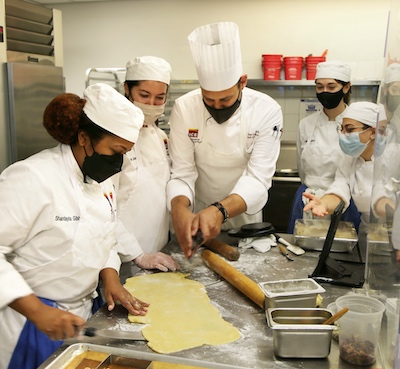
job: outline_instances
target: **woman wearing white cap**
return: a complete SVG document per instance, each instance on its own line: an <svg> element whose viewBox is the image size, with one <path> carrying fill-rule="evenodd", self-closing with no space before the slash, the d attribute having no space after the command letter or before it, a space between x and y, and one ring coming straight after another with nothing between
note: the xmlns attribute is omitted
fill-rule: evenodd
<svg viewBox="0 0 400 369"><path fill-rule="evenodd" d="M361 222L359 232L359 241L364 257L366 256L366 232L369 221L374 168L374 143L376 135L376 126L379 119L380 127L383 127L386 121L386 116L383 108L372 102L353 102L346 110L343 115L343 120L339 137L339 144L342 151L346 154L346 158L341 162L338 168L333 182L321 197L305 192L303 195L311 201L304 207L304 212L311 211L315 215L319 217L323 217L333 212L342 199L345 203L347 208L352 197L361 215Z"/></svg>
<svg viewBox="0 0 400 369"><path fill-rule="evenodd" d="M293 201L288 228L288 233L293 233L295 221L304 217L312 216L312 214L303 214L304 204L308 202L307 198L302 197L303 192L322 196L334 179L336 170L344 155L339 146L337 131L337 127L341 125L343 117L350 99L351 87L350 79L351 75L351 68L345 63L336 60L318 63L316 74L316 94L319 101L323 105L323 109L304 118L300 121L297 136L297 165L302 184L296 193ZM349 220L354 222L358 229L360 215L351 201L350 207L342 217L342 220Z"/></svg>
<svg viewBox="0 0 400 369"><path fill-rule="evenodd" d="M268 194L280 149L280 139L282 128L282 113L279 104L270 97L262 93L246 88L247 75L243 75L238 26L231 22L221 22L198 27L188 37L201 88L188 93L175 101L170 118L170 153L172 161L172 175L167 187L168 203L171 208L171 216L174 230L184 254L189 258L192 254L192 238L200 228L205 240L216 237L222 229L236 228L244 224L261 221L263 208L268 198Z"/></svg>
<svg viewBox="0 0 400 369"><path fill-rule="evenodd" d="M132 148L143 122L143 113L110 86L101 83L87 88L82 99L73 94L63 94L51 100L44 113L43 123L50 135L60 142L58 146L45 150L6 168L0 176L0 241L0 329L2 336L0 343L0 368L35 369L62 344L62 340L76 335L91 314L99 277L104 281L104 294L109 311L113 309L117 300L132 314L145 315L147 304L135 298L121 285L118 275L120 259L116 249L116 221L115 192L110 177L121 170L123 155ZM143 254L135 239L125 239L129 246L131 261Z"/></svg>
<svg viewBox="0 0 400 369"><path fill-rule="evenodd" d="M132 103L143 111L145 117L143 126L140 130L138 139L133 149L128 152L121 172L119 176L118 191L119 211L118 216L127 230L135 236L143 250L149 253L156 253L167 244L169 236L169 213L166 203L166 184L170 178L170 161L168 153L168 141L166 133L158 127L158 121L164 111L171 74L171 65L162 58L151 56L134 57L126 65L126 79L124 85L125 95ZM178 269L178 265L167 255L158 253L159 263L159 268L165 271ZM131 269L131 264L124 264L121 275L123 279L126 275L130 276L135 271Z"/></svg>

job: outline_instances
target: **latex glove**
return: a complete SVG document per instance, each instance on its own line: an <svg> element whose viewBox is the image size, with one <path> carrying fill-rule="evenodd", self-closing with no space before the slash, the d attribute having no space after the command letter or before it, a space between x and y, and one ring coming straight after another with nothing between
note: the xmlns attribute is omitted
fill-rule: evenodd
<svg viewBox="0 0 400 369"><path fill-rule="evenodd" d="M162 271L167 272L168 270L175 271L179 269L179 266L171 256L161 252L155 253L147 253L149 254L144 253L140 255L132 261L138 266L143 269L158 269Z"/></svg>
<svg viewBox="0 0 400 369"><path fill-rule="evenodd" d="M270 250L271 246L275 246L277 245L275 237L272 235L268 235L270 236L263 237L259 237L240 239L238 245L238 247L247 248L254 248L256 251L264 253Z"/></svg>

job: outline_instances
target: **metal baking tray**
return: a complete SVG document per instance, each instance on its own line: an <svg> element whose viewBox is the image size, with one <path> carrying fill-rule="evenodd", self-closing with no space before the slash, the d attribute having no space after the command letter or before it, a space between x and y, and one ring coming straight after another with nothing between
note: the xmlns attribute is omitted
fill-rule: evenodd
<svg viewBox="0 0 400 369"><path fill-rule="evenodd" d="M388 229L386 224L370 223L368 227L368 246L371 253L376 255L380 255L389 256L393 250L391 246L389 241L392 235L392 229Z"/></svg>
<svg viewBox="0 0 400 369"><path fill-rule="evenodd" d="M295 279L264 282L259 283L260 288L262 289L265 295L265 309L271 308L290 307L316 308L316 302L317 294L324 293L326 290L311 278L305 278L303 279Z"/></svg>
<svg viewBox="0 0 400 369"><path fill-rule="evenodd" d="M204 361L168 356L156 353L152 353L137 351L130 348L120 348L88 343L73 343L64 349L62 347L52 355L52 357L45 361L38 369L73 369L76 363L78 368L83 366L78 363L73 361L80 355L90 351L96 354L105 354L103 358L96 359L98 363L93 363L95 369L101 369L106 368L111 364L118 365L118 368L153 369L171 368L173 363L174 369L188 369L204 367Z"/></svg>
<svg viewBox="0 0 400 369"><path fill-rule="evenodd" d="M320 308L280 308L278 309L267 309L267 321L273 332L273 338L274 352L276 356L286 358L324 358L328 356L330 352L331 346L332 331L338 328L333 325L322 325L323 322L333 315L329 310Z"/></svg>
<svg viewBox="0 0 400 369"><path fill-rule="evenodd" d="M295 223L294 234L295 244L307 250L311 250L322 251L325 240L330 224L330 220L320 219L297 219ZM358 237L353 222L348 222L340 221L331 248L330 252L351 252L358 241Z"/></svg>

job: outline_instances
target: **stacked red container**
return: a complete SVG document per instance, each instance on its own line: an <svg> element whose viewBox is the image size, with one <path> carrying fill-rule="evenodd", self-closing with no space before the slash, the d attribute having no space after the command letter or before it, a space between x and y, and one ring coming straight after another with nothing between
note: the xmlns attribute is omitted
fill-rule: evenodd
<svg viewBox="0 0 400 369"><path fill-rule="evenodd" d="M315 80L316 72L316 67L318 63L323 62L326 60L326 56L308 56L305 58L306 70L306 79L309 80Z"/></svg>
<svg viewBox="0 0 400 369"><path fill-rule="evenodd" d="M285 79L288 80L300 80L301 78L303 65L304 63L304 58L302 57L296 57L292 56L294 57L284 57L283 59L283 63L285 71Z"/></svg>
<svg viewBox="0 0 400 369"><path fill-rule="evenodd" d="M263 58L262 65L264 73L264 80L278 80L280 79L280 75L282 63L282 55L276 54L263 54L262 56Z"/></svg>

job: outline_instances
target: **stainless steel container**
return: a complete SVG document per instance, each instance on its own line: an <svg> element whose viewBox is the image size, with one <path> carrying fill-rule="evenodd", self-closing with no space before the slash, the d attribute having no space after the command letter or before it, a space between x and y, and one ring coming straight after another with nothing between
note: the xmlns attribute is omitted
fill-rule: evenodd
<svg viewBox="0 0 400 369"><path fill-rule="evenodd" d="M330 224L330 220L320 219L298 219L295 223L294 232L295 244L307 250L314 250L321 251L323 247ZM336 232L331 248L331 252L351 252L354 247L357 243L358 237L353 223L341 221Z"/></svg>
<svg viewBox="0 0 400 369"><path fill-rule="evenodd" d="M267 321L273 332L273 338L274 352L276 356L286 358L324 358L328 356L330 352L331 346L332 331L338 328L333 325L322 325L323 322L332 316L331 312L327 309L315 308L311 309L307 308L281 308L279 309L267 309Z"/></svg>
<svg viewBox="0 0 400 369"><path fill-rule="evenodd" d="M266 297L265 300L265 309L283 307L293 307L297 308L301 307L306 308L316 308L316 299L318 294L325 292L325 289L312 279L310 278L306 278L304 279L278 280L278 281L263 282L259 283L260 288L262 289Z"/></svg>

